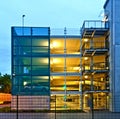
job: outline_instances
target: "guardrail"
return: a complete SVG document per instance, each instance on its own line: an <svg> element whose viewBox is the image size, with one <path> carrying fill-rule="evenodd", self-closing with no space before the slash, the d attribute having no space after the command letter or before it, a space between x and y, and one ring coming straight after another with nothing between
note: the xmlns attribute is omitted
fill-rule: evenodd
<svg viewBox="0 0 120 119"><path fill-rule="evenodd" d="M109 29L109 22L105 22L98 20L86 20L86 22L85 20L81 29L81 35L83 33L84 29Z"/></svg>

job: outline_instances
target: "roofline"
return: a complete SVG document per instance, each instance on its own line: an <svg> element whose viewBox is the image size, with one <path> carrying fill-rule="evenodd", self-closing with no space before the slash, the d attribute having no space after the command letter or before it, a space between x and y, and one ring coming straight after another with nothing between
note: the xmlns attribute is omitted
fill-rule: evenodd
<svg viewBox="0 0 120 119"><path fill-rule="evenodd" d="M50 38L66 38L64 37L69 38L81 38L81 35L65 35L67 36L63 35L50 35Z"/></svg>

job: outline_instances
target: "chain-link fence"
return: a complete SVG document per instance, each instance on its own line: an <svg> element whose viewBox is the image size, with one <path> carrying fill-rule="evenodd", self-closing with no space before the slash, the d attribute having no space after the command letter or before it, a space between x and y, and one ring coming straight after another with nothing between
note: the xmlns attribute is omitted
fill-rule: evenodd
<svg viewBox="0 0 120 119"><path fill-rule="evenodd" d="M11 102L10 102L8 97L5 97L5 95L1 95L0 98L0 119L119 119L120 117L120 108L119 110L117 105L117 111L110 111L111 109L110 102L108 101L108 97L102 94L103 96L104 97L99 96L100 94L101 93L95 94L91 94L93 93L89 94L86 94L82 96L82 97L76 94L72 95L53 95L48 98L49 97L44 96L40 97L40 96L16 96L12 96L12 98ZM114 107L111 108L116 108L114 105ZM116 103L115 105L118 103L116 101ZM97 98L96 96L97 94Z"/></svg>

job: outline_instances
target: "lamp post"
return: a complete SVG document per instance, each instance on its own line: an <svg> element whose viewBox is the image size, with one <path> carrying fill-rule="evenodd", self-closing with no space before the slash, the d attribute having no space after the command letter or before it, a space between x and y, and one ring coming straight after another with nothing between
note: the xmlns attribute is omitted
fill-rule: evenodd
<svg viewBox="0 0 120 119"><path fill-rule="evenodd" d="M24 27L24 19L25 15L22 15L22 27Z"/></svg>
<svg viewBox="0 0 120 119"><path fill-rule="evenodd" d="M22 33L24 36L24 19L25 15L22 15Z"/></svg>

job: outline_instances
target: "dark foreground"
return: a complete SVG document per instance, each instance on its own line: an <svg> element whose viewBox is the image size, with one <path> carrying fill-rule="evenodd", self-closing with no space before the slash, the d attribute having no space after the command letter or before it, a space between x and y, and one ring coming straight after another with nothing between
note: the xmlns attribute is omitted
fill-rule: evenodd
<svg viewBox="0 0 120 119"><path fill-rule="evenodd" d="M55 113L18 113L18 116L17 113L0 113L0 119L120 119L120 113L114 113L110 112L98 111L100 112L96 112L92 113L91 112L83 113L56 113L56 116Z"/></svg>

